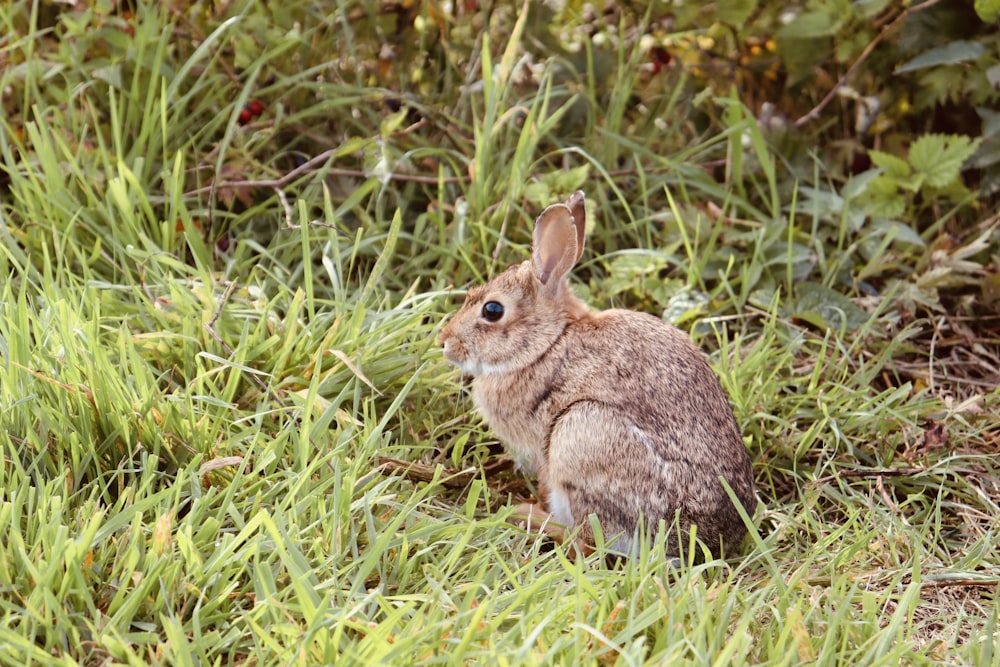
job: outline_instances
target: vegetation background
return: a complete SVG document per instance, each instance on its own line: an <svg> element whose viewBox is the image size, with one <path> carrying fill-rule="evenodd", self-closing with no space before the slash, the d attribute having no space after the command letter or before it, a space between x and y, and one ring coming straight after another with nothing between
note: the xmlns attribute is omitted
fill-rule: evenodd
<svg viewBox="0 0 1000 667"><path fill-rule="evenodd" d="M996 0L892 0L659 2L345 1L94 3L5 1L0 13L0 664L126 664L693 664L998 665L1000 553L1000 218L1000 39ZM746 438L763 501L741 558L671 568L655 545L618 567L576 556L504 522L515 503L532 492L475 416L457 372L443 361L433 338L465 288L526 255L534 214L579 187L588 193L593 230L575 288L596 307L625 306L660 314L692 333L723 380Z"/></svg>

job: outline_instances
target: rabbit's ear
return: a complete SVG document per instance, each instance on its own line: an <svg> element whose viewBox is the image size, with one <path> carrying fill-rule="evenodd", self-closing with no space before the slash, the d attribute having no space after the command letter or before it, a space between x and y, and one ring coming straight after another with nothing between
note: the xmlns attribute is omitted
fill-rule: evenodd
<svg viewBox="0 0 1000 667"><path fill-rule="evenodd" d="M578 190L570 196L566 203L572 214L576 231L577 250L574 264L578 262L583 253L586 228L586 215L585 196L583 190Z"/></svg>
<svg viewBox="0 0 1000 667"><path fill-rule="evenodd" d="M543 286L548 286L553 297L558 290L558 285L576 262L579 255L577 244L577 230L574 216L570 207L565 204L553 204L542 211L536 220L533 236L533 261L536 276Z"/></svg>

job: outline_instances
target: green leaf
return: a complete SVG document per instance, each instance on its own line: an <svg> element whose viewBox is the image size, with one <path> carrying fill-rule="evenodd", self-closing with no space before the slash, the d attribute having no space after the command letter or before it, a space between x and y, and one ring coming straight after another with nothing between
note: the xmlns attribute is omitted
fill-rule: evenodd
<svg viewBox="0 0 1000 667"><path fill-rule="evenodd" d="M522 192L527 201L537 208L543 208L552 202L552 186L543 180L539 179L530 181L524 186Z"/></svg>
<svg viewBox="0 0 1000 667"><path fill-rule="evenodd" d="M791 39L812 39L830 36L836 34L845 21L846 16L835 16L826 11L805 11L797 16L791 22L780 29L777 34L778 38Z"/></svg>
<svg viewBox="0 0 1000 667"><path fill-rule="evenodd" d="M886 176L896 179L903 179L907 178L913 173L910 164L903 159L890 154L875 150L869 150L869 156L873 164L880 168Z"/></svg>
<svg viewBox="0 0 1000 667"><path fill-rule="evenodd" d="M963 164L977 149L980 141L961 135L932 134L922 136L911 145L909 156L909 162L917 172L924 174L927 184L933 187L943 188L957 179Z"/></svg>
<svg viewBox="0 0 1000 667"><path fill-rule="evenodd" d="M856 16L861 19L869 19L875 17L887 8L892 0L856 0L852 4Z"/></svg>
<svg viewBox="0 0 1000 667"><path fill-rule="evenodd" d="M864 194L868 189L872 181L882 175L879 169L870 169L863 172L851 176L841 189L840 193L841 203L837 210L843 210L844 202L855 199Z"/></svg>
<svg viewBox="0 0 1000 667"><path fill-rule="evenodd" d="M96 68L92 71L92 76L96 79L102 80L113 87L121 89L123 85L122 68L120 62L102 67Z"/></svg>
<svg viewBox="0 0 1000 667"><path fill-rule="evenodd" d="M718 0L716 4L718 20L737 27L742 27L743 25L756 9L758 5L758 0Z"/></svg>
<svg viewBox="0 0 1000 667"><path fill-rule="evenodd" d="M644 276L657 274L666 265L665 260L651 253L639 251L628 251L613 258L609 265L609 275L602 283L602 288L613 294L629 292L642 284Z"/></svg>
<svg viewBox="0 0 1000 667"><path fill-rule="evenodd" d="M975 0L974 7L977 14L981 20L987 23L995 23L1000 17L1000 0Z"/></svg>
<svg viewBox="0 0 1000 667"><path fill-rule="evenodd" d="M984 144L968 162L968 167L974 169L984 169L1000 163L1000 142L993 141Z"/></svg>
<svg viewBox="0 0 1000 667"><path fill-rule="evenodd" d="M665 266L665 260L649 252L641 251L625 251L613 258L609 264L611 276L623 276L631 281L638 276L659 271Z"/></svg>
<svg viewBox="0 0 1000 667"><path fill-rule="evenodd" d="M388 138L401 128L409 113L409 108L404 108L384 118L380 126L380 133L383 138Z"/></svg>
<svg viewBox="0 0 1000 667"><path fill-rule="evenodd" d="M568 194L580 189L584 186L589 176L590 170L590 163L586 162L578 167L567 170L560 170L553 172L554 176L554 183L559 191Z"/></svg>
<svg viewBox="0 0 1000 667"><path fill-rule="evenodd" d="M584 187L590 174L590 163L585 163L577 167L566 170L557 170L544 174L528 182L524 187L524 195L534 206L545 207L552 203L554 198L558 196L567 196L571 193Z"/></svg>
<svg viewBox="0 0 1000 667"><path fill-rule="evenodd" d="M903 243L919 247L926 247L926 243L915 229L909 225L896 221L881 219L873 222L870 227L877 232L877 236L881 238L891 235L894 242Z"/></svg>
<svg viewBox="0 0 1000 667"><path fill-rule="evenodd" d="M851 331L858 329L868 321L869 315L844 295L826 286L815 283L804 283L796 286L796 297L792 303L792 315L822 328L841 329Z"/></svg>
<svg viewBox="0 0 1000 667"><path fill-rule="evenodd" d="M895 74L900 74L925 68L943 65L952 65L977 59L985 53L985 49L981 43L964 40L959 40L930 50L923 53L897 68Z"/></svg>
<svg viewBox="0 0 1000 667"><path fill-rule="evenodd" d="M1000 65L994 65L985 71L987 80L995 90L1000 84Z"/></svg>
<svg viewBox="0 0 1000 667"><path fill-rule="evenodd" d="M977 107L976 111L982 122L982 139L987 140L996 135L1000 134L1000 112L989 109L985 107Z"/></svg>
<svg viewBox="0 0 1000 667"><path fill-rule="evenodd" d="M869 154L873 164L880 168L885 176L893 180L897 186L912 192L917 192L925 181L925 176L920 173L915 173L910 164L901 158L884 152L872 150Z"/></svg>
<svg viewBox="0 0 1000 667"><path fill-rule="evenodd" d="M870 216L878 218L896 218L902 215L906 208L906 199L900 191L896 180L888 176L883 175L873 180L864 194L859 200L863 208Z"/></svg>

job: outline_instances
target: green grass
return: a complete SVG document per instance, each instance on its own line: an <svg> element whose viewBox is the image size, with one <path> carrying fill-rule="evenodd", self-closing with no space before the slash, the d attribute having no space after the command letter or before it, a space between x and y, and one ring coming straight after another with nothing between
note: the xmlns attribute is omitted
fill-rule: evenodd
<svg viewBox="0 0 1000 667"><path fill-rule="evenodd" d="M987 215L886 241L851 209L851 190L816 161L812 181L793 181L749 112L734 98L695 101L681 76L650 78L637 38L564 50L545 26L502 3L481 35L482 12L448 23L448 50L427 3L410 16L380 13L366 3L340 3L324 14L305 1L267 9L235 2L224 15L200 3L127 14L18 2L2 6L0 142L0 664L690 664L997 665L1000 485L996 318L969 300L1000 247ZM616 568L547 543L505 522L526 487L517 474L486 474L498 450L434 339L464 288L525 255L535 213L579 186L587 190L594 222L577 287L596 306L622 305L670 314L709 352L745 433L763 503L741 557L671 568L656 543ZM380 465L381 456L425 465L434 480L416 481ZM252 98L265 102L265 114L241 125L239 113ZM379 47L397 33L397 58L379 64ZM729 166L720 181L701 166L721 160ZM293 170L327 150L324 168Z"/></svg>

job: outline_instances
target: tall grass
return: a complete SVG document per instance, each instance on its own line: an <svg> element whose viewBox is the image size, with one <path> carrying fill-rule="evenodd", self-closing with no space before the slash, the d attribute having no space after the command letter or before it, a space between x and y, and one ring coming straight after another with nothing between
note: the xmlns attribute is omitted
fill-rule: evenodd
<svg viewBox="0 0 1000 667"><path fill-rule="evenodd" d="M637 39L564 51L542 43L538 16L506 4L462 16L479 34L449 23L454 43L440 50L435 3L423 4L402 28L374 4L339 3L326 14L311 3L137 6L137 14L16 2L0 7L5 115L0 121L3 190L0 199L0 662L7 664L410 664L502 661L506 664L998 664L997 389L926 383L908 370L928 354L929 321L909 317L894 296L848 300L842 271L860 255L853 227L790 196L767 138L736 99L716 100L723 123L709 134L687 122L655 123L694 111L678 79L651 80ZM672 315L709 353L743 427L763 502L743 554L729 561L669 563L660 544L645 544L639 558L610 566L600 552L586 559L506 523L513 501L526 491L518 473L488 474L498 447L476 417L458 376L437 353L435 335L462 289L525 255L533 214L578 186L588 190L594 222L578 288L597 307L619 304ZM378 60L379 38L412 29L437 79L415 81L405 59ZM896 289L910 295L919 256L890 241L879 248L915 265L899 272ZM385 457L423 465L425 482L382 464ZM727 159L723 183L697 165ZM251 99L266 106L260 118L240 118ZM647 115L632 108L631 90L642 95ZM833 188L817 173L814 191Z"/></svg>

